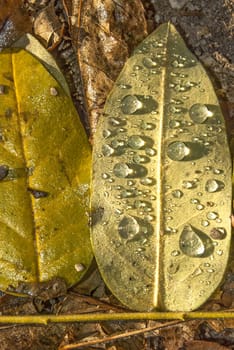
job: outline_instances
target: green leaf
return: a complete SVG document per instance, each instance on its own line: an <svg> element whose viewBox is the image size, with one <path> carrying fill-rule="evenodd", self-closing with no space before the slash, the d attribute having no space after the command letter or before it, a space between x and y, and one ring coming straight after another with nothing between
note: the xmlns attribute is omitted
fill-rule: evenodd
<svg viewBox="0 0 234 350"><path fill-rule="evenodd" d="M92 257L92 252L89 238L88 219L89 185L90 179L91 151L85 133L69 97L60 85L36 58L24 50L17 50L12 52L1 52L0 57L0 100L1 108L0 131L0 221L0 288L4 290L10 285L15 287L20 282L48 281L55 276L63 277L70 286L78 281L90 264Z"/></svg>
<svg viewBox="0 0 234 350"><path fill-rule="evenodd" d="M231 202L231 164L224 120L213 88L207 74L195 57L187 48L179 34L171 24L164 24L141 43L127 62L119 77L108 99L94 139L92 207L95 215L92 237L93 249L102 275L109 288L122 303L135 310L147 310L158 309L188 311L198 307L207 300L220 283L223 277L228 259L231 233L230 224Z"/></svg>

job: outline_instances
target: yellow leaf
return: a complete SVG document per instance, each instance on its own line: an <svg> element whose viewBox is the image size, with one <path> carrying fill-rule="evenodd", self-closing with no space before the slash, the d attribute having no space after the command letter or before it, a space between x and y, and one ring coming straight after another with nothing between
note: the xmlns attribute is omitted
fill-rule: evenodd
<svg viewBox="0 0 234 350"><path fill-rule="evenodd" d="M0 130L0 249L0 288L6 290L9 285L16 287L19 282L47 281L56 276L64 278L69 286L79 280L89 266L92 258L92 254L89 237L88 220L88 210L91 152L85 133L70 99L63 89L53 77L35 57L23 50L17 50L12 52L1 52L0 57L0 101L1 107Z"/></svg>
<svg viewBox="0 0 234 350"><path fill-rule="evenodd" d="M122 303L133 309L142 310L162 309L187 311L195 309L207 300L222 280L228 259L231 233L230 224L231 202L231 163L224 122L217 98L207 74L195 57L187 48L179 34L171 24L164 24L141 43L127 62L116 82L107 102L94 139L92 208L97 213L92 232L92 238L94 253L103 278L111 290Z"/></svg>

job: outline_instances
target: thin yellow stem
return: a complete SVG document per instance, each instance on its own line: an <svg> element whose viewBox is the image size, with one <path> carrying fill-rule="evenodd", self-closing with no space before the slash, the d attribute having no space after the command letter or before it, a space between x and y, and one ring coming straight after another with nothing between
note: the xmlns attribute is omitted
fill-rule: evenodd
<svg viewBox="0 0 234 350"><path fill-rule="evenodd" d="M180 312L150 312L110 313L81 314L63 315L36 315L14 316L9 316L5 315L0 317L0 323L28 324L43 324L45 325L52 322L55 323L83 322L115 321L119 321L142 320L180 320L184 321L192 319L234 319L234 312L218 311L220 312L186 312L188 313Z"/></svg>

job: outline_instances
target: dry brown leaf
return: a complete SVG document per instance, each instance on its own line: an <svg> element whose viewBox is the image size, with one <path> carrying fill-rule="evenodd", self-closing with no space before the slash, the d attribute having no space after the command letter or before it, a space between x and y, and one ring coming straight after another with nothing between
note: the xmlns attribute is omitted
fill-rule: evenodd
<svg viewBox="0 0 234 350"><path fill-rule="evenodd" d="M25 33L31 32L31 24L30 19L28 15L25 11L22 6L24 1L20 0L0 0L0 10L1 8L0 17L0 48L8 47L21 36Z"/></svg>
<svg viewBox="0 0 234 350"><path fill-rule="evenodd" d="M34 31L36 35L40 37L44 41L46 46L49 50L54 48L55 47L60 43L64 29L64 24L61 23L58 18L55 12L54 1L55 0L51 1L50 1L48 6L44 9L38 13L37 17L35 18L34 27Z"/></svg>
<svg viewBox="0 0 234 350"><path fill-rule="evenodd" d="M89 0L79 1L63 0L64 5L70 22L70 29L74 47L76 48L83 82L84 93L86 97L86 101L91 131L91 135L95 132L97 121L102 109L107 95L112 88L113 84L129 55L135 46L144 39L147 34L146 26L147 26L144 14L144 9L140 0L128 2L124 0L108 1L110 0Z"/></svg>

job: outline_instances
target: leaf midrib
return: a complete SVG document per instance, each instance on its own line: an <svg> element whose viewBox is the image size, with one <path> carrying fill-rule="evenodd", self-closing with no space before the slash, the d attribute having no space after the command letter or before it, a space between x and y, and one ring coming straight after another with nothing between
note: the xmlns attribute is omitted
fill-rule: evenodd
<svg viewBox="0 0 234 350"><path fill-rule="evenodd" d="M162 211L163 203L163 185L162 187L163 179L162 165L163 149L163 143L164 119L164 114L165 108L164 104L166 92L167 71L168 71L166 63L162 70L162 76L160 90L162 93L161 98L159 104L159 126L158 133L159 135L158 150L157 174L156 178L158 179L156 188L158 201L157 202L156 216L157 218L156 225L156 229L155 231L157 236L156 239L156 254L155 275L153 304L157 308L160 304L161 287L162 283L161 279L162 277L160 273L163 260L161 257L162 249L161 244L163 225L163 209ZM165 56L167 60L168 44L168 39L170 31L170 23L167 27L165 50L166 48Z"/></svg>

